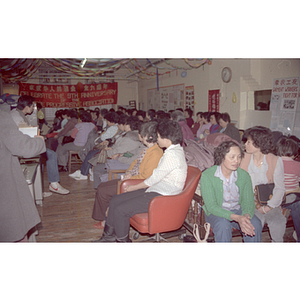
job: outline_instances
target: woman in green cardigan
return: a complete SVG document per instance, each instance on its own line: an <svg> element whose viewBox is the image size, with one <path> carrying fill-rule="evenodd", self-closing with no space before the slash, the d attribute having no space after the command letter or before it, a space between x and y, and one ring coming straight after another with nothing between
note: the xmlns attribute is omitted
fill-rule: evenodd
<svg viewBox="0 0 300 300"><path fill-rule="evenodd" d="M230 242L232 237L232 228L236 228L242 232L244 242L261 242L262 225L259 219L254 215L255 207L251 178L247 172L239 168L244 153L238 144L233 141L225 141L216 148L214 153L215 165L202 173L201 180L201 192L204 202L203 208L205 213L206 222L210 223L213 230L216 242Z"/></svg>

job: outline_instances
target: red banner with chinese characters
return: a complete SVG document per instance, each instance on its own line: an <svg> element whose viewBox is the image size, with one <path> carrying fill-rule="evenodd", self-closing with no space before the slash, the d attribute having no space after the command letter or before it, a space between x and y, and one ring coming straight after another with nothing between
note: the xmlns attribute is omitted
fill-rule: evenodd
<svg viewBox="0 0 300 300"><path fill-rule="evenodd" d="M84 84L80 83L73 85L47 85L41 84L19 83L19 95L29 95L34 97L37 102L42 102L44 107L57 108L63 108L98 106L110 104L117 104L118 86L118 82L110 83Z"/></svg>
<svg viewBox="0 0 300 300"><path fill-rule="evenodd" d="M208 97L208 111L213 112L219 112L220 106L220 90L209 90Z"/></svg>

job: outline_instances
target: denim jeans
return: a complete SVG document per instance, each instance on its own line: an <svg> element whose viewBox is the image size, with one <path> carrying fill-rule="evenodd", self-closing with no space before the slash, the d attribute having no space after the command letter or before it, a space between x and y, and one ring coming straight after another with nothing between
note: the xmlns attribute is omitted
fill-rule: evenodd
<svg viewBox="0 0 300 300"><path fill-rule="evenodd" d="M291 209L291 213L293 220L295 230L297 234L297 238L299 243L300 241L300 201L294 203L286 205L285 208L290 209Z"/></svg>
<svg viewBox="0 0 300 300"><path fill-rule="evenodd" d="M46 148L47 160L46 162L48 179L50 183L55 182L59 182L60 180L58 168L57 158L57 154L53 150Z"/></svg>
<svg viewBox="0 0 300 300"><path fill-rule="evenodd" d="M240 227L238 223L234 221L230 221L227 219L219 217L212 215L212 214L208 216L205 213L205 216L206 222L210 223L211 226L213 230L215 241L216 242L231 242L232 236L232 227L241 231ZM247 235L247 236L243 234L243 238L244 242L261 242L262 226L262 224L260 220L254 215L252 219L251 218L251 222L255 229L255 236L252 237ZM237 210L233 210L232 213L239 215L241 215L241 209Z"/></svg>
<svg viewBox="0 0 300 300"><path fill-rule="evenodd" d="M101 150L92 150L90 151L89 151L87 155L84 160L84 161L81 166L80 169L82 175L87 175L89 174L89 170L92 166L88 161L97 153Z"/></svg>

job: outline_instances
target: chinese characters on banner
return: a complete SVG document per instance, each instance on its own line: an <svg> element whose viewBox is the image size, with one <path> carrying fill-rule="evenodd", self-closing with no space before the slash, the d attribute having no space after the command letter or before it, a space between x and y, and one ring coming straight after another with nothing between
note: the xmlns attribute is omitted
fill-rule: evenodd
<svg viewBox="0 0 300 300"><path fill-rule="evenodd" d="M187 86L185 89L186 94L185 99L185 108L190 108L193 112L194 110L194 86Z"/></svg>
<svg viewBox="0 0 300 300"><path fill-rule="evenodd" d="M219 112L220 106L220 90L209 90L208 97L208 111L213 112Z"/></svg>
<svg viewBox="0 0 300 300"><path fill-rule="evenodd" d="M118 83L109 83L87 84L82 84L80 82L74 85L49 85L37 84L19 83L19 95L30 95L34 97L37 102L42 102L44 107L49 108L62 108L85 107L112 104L117 104Z"/></svg>
<svg viewBox="0 0 300 300"><path fill-rule="evenodd" d="M295 135L300 137L300 105L298 100L300 91L299 88L299 77L294 77L292 78L288 78L274 79L270 107L272 113L270 129L274 131L279 131L284 134L288 134Z"/></svg>

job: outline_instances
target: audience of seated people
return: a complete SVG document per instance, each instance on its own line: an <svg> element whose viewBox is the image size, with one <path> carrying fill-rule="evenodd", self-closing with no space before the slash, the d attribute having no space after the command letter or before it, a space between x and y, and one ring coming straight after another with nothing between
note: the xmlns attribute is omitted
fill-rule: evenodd
<svg viewBox="0 0 300 300"><path fill-rule="evenodd" d="M293 192L299 193L299 166L289 167L288 163L297 163L293 160L299 148L299 144L294 143L293 151L287 151L284 147L287 143L283 137L280 146L277 142L276 153L273 136L270 129L260 126L255 126L245 130L242 140L245 145L245 153L240 152L241 141L239 130L231 122L229 113L205 112L198 112L191 130L188 125L182 108L167 112L158 110L140 111L121 108L116 113L110 110L110 115L118 116L122 121L116 121L112 124L107 114L107 109L101 109L89 112L84 109L78 109L81 121L78 121L76 110L70 109L66 111L60 110L56 115L56 123L52 129L57 130L61 129L53 139L58 140L57 155L58 164L62 166L61 170L66 170L67 157L69 149L80 149L86 141L87 133L95 127L96 121L95 115L100 117L97 121L99 136L102 132L100 144L105 145L110 164L99 164L94 167L94 188L97 189L95 204L101 201L101 217L96 217L97 213L93 214L93 218L101 222L98 227L104 227L104 215L112 197L117 199L117 183L120 179L107 182L108 169L125 169L138 171L137 166L142 167L143 159L147 158L149 143L143 140L146 147L141 143L138 134L138 124L146 124L150 121L166 122L171 119L180 125L182 136L186 139L202 139L207 135L219 132L227 135L238 142L238 144L230 144L222 153L223 157L216 165L213 174L218 168L221 181L228 180L228 187L233 188L233 195L230 190L223 191L223 196L213 208L208 197L212 191L202 186L207 220L222 218L234 227L241 230L245 241L260 241L260 231L264 224L268 224L271 238L273 242L282 242L286 227L286 220L281 210L281 202L286 191L292 195L289 185L291 176L293 177ZM255 185L274 181L275 185L272 198L265 207L254 203L253 192ZM300 202L294 200L297 196L291 196L286 206L291 211L298 240L300 240L300 221L299 214ZM103 240L113 240L128 241L127 230L123 231L118 227L118 234L111 237L112 226L119 226L113 218L104 231ZM69 175L73 177L87 176L90 172L91 166L88 162L90 158L99 153L99 149L92 149L84 162L85 171L81 170ZM118 136L111 147L107 145L105 135L113 125L118 127ZM251 180L252 190L246 193L246 186L240 187L240 177L246 178L248 173ZM225 238L219 238L218 226L212 221L216 241L224 241L230 239L231 234L227 232ZM65 136L69 135L71 130L74 142L62 145L58 142ZM79 142L80 132L78 125L86 123L85 137L80 138L81 144L76 145L75 141ZM232 163L228 165L230 154L234 149L237 161L235 170ZM234 195L236 202L228 208L226 197ZM68 123L62 124L62 112L67 113ZM49 153L49 163L57 159L47 148L47 154ZM52 189L58 187L59 176L54 186L49 179L51 191L58 192ZM209 172L203 172L201 181L206 182L206 176ZM60 186L60 193L65 194L69 192ZM128 115L132 117L124 121L125 115L127 119ZM107 198L103 192L107 190ZM114 199L112 210L116 204ZM90 115L85 120L84 115ZM256 207L254 212L252 206ZM244 211L242 215L239 210ZM185 113L189 113L186 108ZM145 138L142 134L140 138Z"/></svg>

